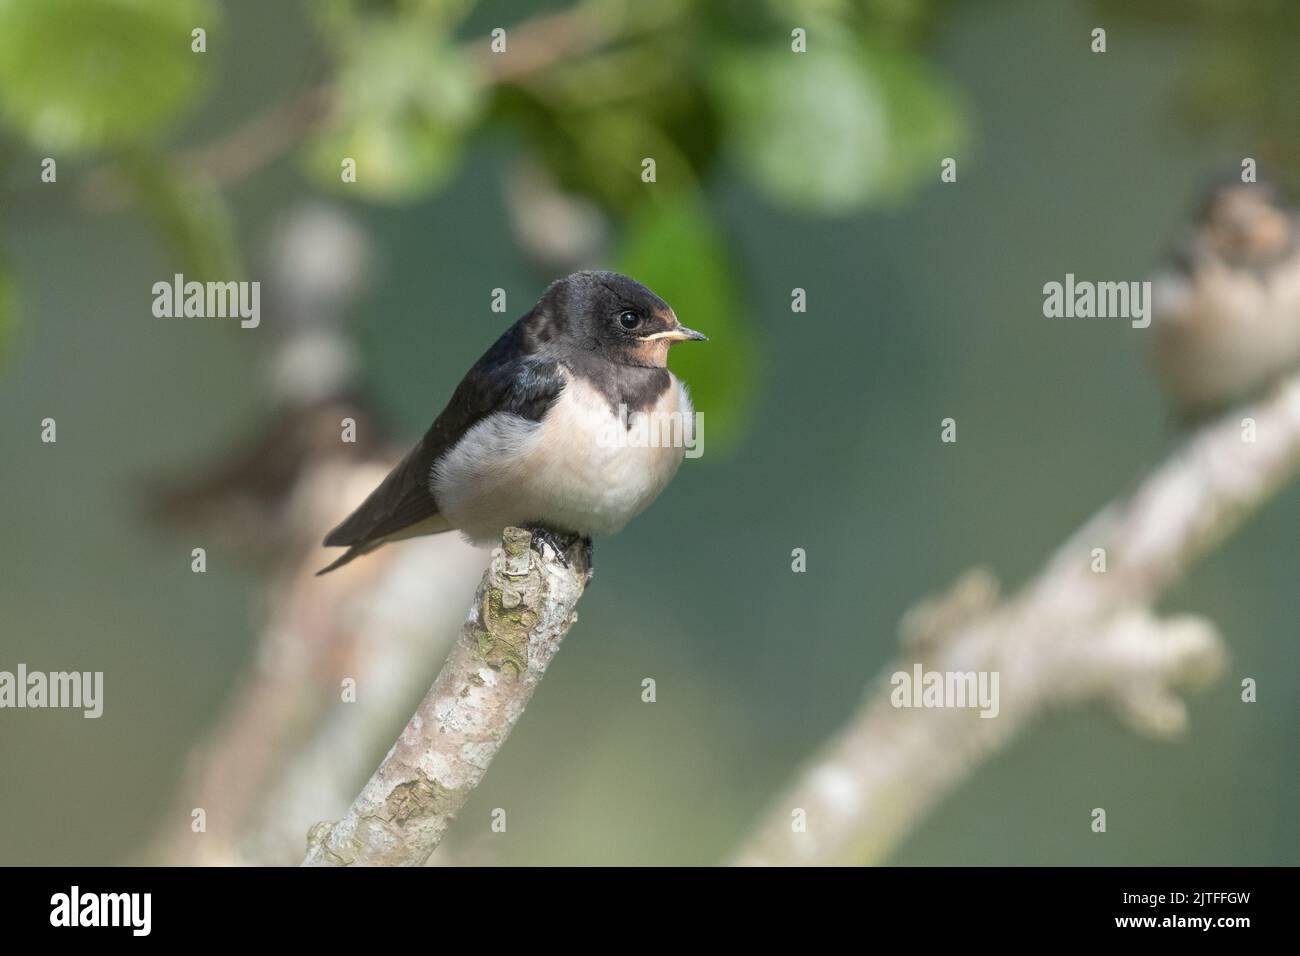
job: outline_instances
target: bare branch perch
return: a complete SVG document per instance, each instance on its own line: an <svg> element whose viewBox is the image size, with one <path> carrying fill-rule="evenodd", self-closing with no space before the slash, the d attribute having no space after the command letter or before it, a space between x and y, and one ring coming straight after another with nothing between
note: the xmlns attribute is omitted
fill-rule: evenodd
<svg viewBox="0 0 1300 956"><path fill-rule="evenodd" d="M475 589L488 556L452 534L412 540L386 557L383 552L370 556L383 563L375 570L320 587L318 549L313 549L290 585L303 599L287 608L298 616L284 623L291 627L330 598L322 590L344 589L352 594L339 623L349 626L344 640L322 648L321 654L341 657L361 692L348 704L338 704L338 677L331 672L320 677L330 680L330 703L322 707L297 706L310 725L280 757L277 776L261 793L257 804L240 820L237 849L240 862L264 865L291 865L302 860L303 835L314 821L340 817L374 767L375 756L391 744L393 729L428 689L462 625L465 596ZM267 638L276 638L275 628L268 628Z"/></svg>
<svg viewBox="0 0 1300 956"><path fill-rule="evenodd" d="M420 865L426 861L518 720L563 638L576 617L575 608L585 586L589 565L585 547L577 542L561 557L544 544L535 550L530 532L509 528L478 588L473 608L442 671L398 739L345 815L334 824L318 823L309 834L305 865Z"/></svg>
<svg viewBox="0 0 1300 956"><path fill-rule="evenodd" d="M752 865L875 863L885 858L926 813L989 756L1049 709L1097 699L1109 703L1134 729L1160 737L1181 731L1186 721L1185 706L1175 692L1209 682L1223 665L1223 646L1209 623L1189 617L1158 621L1150 609L1193 561L1213 548L1300 469L1300 377L1280 385L1265 398L1200 429L1176 454L1146 477L1133 496L1102 510L1056 552L1041 572L1016 595L1000 604L989 575L976 571L963 578L946 599L917 607L903 622L904 653L881 674L855 716L815 757L737 856L737 863ZM929 671L1000 673L1000 712L985 720L973 709L907 709L891 705L889 677L919 661ZM1094 571L1095 548L1105 548L1106 571ZM792 812L802 809L806 830L792 826ZM1243 419L1254 419L1254 441L1247 440Z"/></svg>

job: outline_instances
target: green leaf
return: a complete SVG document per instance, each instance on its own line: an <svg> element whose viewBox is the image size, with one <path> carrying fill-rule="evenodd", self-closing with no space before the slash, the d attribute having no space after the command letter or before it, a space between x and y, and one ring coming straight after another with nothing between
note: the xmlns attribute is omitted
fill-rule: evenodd
<svg viewBox="0 0 1300 956"><path fill-rule="evenodd" d="M880 52L871 57L871 67L883 90L889 117L890 143L889 158L880 181L879 196L885 199L903 198L923 180L934 181L937 177L941 159L958 154L967 139L967 130L957 95L946 87L924 61L913 56Z"/></svg>
<svg viewBox="0 0 1300 956"><path fill-rule="evenodd" d="M678 344L670 352L670 368L688 385L696 410L703 413L706 455L712 443L725 447L739 438L744 429L752 397L757 351L754 345L755 330L740 318L746 312L734 270L719 230L704 207L690 199L645 208L630 221L616 268L651 288L671 305L683 324L709 335L710 342Z"/></svg>
<svg viewBox="0 0 1300 956"><path fill-rule="evenodd" d="M939 160L952 151L961 138L961 119L949 96L921 60L904 55L864 49L849 36L828 26L812 35L807 53L794 53L787 47L744 46L723 50L715 56L710 87L727 127L730 148L744 172L773 200L796 209L821 214L849 212L908 190L922 175L937 174Z"/></svg>
<svg viewBox="0 0 1300 956"><path fill-rule="evenodd" d="M858 207L875 195L888 163L888 119L882 93L855 53L844 47L833 46L799 55L786 48L736 48L716 55L713 81L714 93L728 128L731 149L743 171L770 197L783 204L814 212L834 212Z"/></svg>
<svg viewBox="0 0 1300 956"><path fill-rule="evenodd" d="M191 30L201 26L211 32L219 10L208 0L0 0L0 115L36 147L73 151L125 145L141 140L178 115L195 97L206 74L207 54L191 52Z"/></svg>
<svg viewBox="0 0 1300 956"><path fill-rule="evenodd" d="M183 272L187 279L198 281L235 281L244 274L244 265L238 242L233 214L221 190L214 184L203 178L179 174L172 168L147 158L137 158L128 166L136 191L145 208L151 212L161 231L171 258L169 266Z"/></svg>
<svg viewBox="0 0 1300 956"><path fill-rule="evenodd" d="M650 191L660 195L688 190L693 193L697 186L694 170L674 140L664 131L649 123L638 112L625 110L598 110L567 116L547 117L545 130L539 135L539 146L549 168L566 190L593 197L618 213L627 213L643 206ZM657 181L653 186L642 182L640 162L646 156L655 157Z"/></svg>
<svg viewBox="0 0 1300 956"><path fill-rule="evenodd" d="M316 136L310 146L308 164L314 175L324 184L342 187L373 199L400 201L433 191L455 171L466 134L478 116L481 104L481 85L470 60L433 32L408 30L400 24L383 21L359 30L352 36L338 80L336 108L330 125ZM356 161L356 183L343 183L341 163L346 157Z"/></svg>

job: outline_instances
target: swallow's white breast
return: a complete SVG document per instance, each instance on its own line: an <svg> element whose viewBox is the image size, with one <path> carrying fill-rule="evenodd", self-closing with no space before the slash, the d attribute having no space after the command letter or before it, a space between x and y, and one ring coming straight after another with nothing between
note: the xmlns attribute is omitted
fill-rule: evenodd
<svg viewBox="0 0 1300 956"><path fill-rule="evenodd" d="M1155 366L1170 394L1187 406L1220 404L1243 397L1281 373L1300 364L1300 256L1295 256L1263 274L1232 268L1216 262L1202 263L1191 277L1166 278L1156 284L1153 321Z"/></svg>
<svg viewBox="0 0 1300 956"><path fill-rule="evenodd" d="M567 386L540 423L511 414L495 414L474 425L434 466L430 486L441 512L451 524L477 543L496 541L505 526L535 524L588 536L614 533L648 506L674 476L685 454L681 439L689 443L694 416L686 389L674 378L650 413L651 420L663 424L659 432L678 436L676 444L661 442L658 446L629 444L627 429L601 393L581 379L566 375Z"/></svg>

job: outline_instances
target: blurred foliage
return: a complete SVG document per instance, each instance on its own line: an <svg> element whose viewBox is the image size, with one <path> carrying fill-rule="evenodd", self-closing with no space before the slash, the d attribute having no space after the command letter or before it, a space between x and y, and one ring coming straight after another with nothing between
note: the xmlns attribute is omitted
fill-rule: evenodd
<svg viewBox="0 0 1300 956"><path fill-rule="evenodd" d="M395 204L413 203L450 184L475 133L503 129L563 192L594 201L620 245L599 255L663 294L688 323L708 333L721 347L675 350L673 361L709 417L711 442L739 433L752 387L757 349L739 266L706 196L710 178L735 168L767 199L803 215L843 215L908 196L963 141L964 129L957 100L923 54L944 0L665 0L659 3L601 0L555 6L506 24L507 53L491 51L492 23L476 22L474 0L314 0L303 7L314 27L329 107L323 121L307 127L296 153L318 187L346 196ZM235 277L240 267L237 231L215 177L181 164L148 140L196 99L208 57L190 53L190 31L199 24L211 30L217 7L208 0L0 0L0 110L9 126L32 147L98 151L132 187L136 202L154 218L176 267L204 278ZM344 158L356 160L356 183L342 181ZM807 53L791 48L794 29L806 32ZM643 159L655 159L655 181L642 181ZM293 104L293 90L274 99Z"/></svg>
<svg viewBox="0 0 1300 956"><path fill-rule="evenodd" d="M938 159L955 153L963 138L963 125L953 98L916 59L882 51L865 52L854 39L836 30L815 39L827 46L814 57L791 56L786 48L735 47L720 53L714 73L719 109L729 128L739 164L767 195L791 207L825 213L843 213L880 199L905 197L923 176L933 176Z"/></svg>
<svg viewBox="0 0 1300 956"><path fill-rule="evenodd" d="M704 207L694 203L678 203L648 208L631 220L616 270L637 277L671 304L683 324L709 335L711 346L680 346L670 352L670 366L689 386L696 409L705 410L704 447L716 449L715 439L725 444L738 433L760 353L753 343L754 329L737 310L743 301L726 250L725 241Z"/></svg>
<svg viewBox="0 0 1300 956"><path fill-rule="evenodd" d="M0 0L0 114L38 149L78 151L122 145L144 139L192 104L205 78L205 58L191 53L191 30L202 25L211 36L220 9L208 0Z"/></svg>
<svg viewBox="0 0 1300 956"><path fill-rule="evenodd" d="M770 49L734 48L719 55L715 72L718 103L728 125L738 163L764 192L790 205L832 212L855 207L877 193L889 158L889 120L883 100L868 70L850 48L836 44L814 57L796 57L780 47Z"/></svg>
<svg viewBox="0 0 1300 956"><path fill-rule="evenodd" d="M7 358L8 344L14 328L15 318L14 288L5 261L0 257L0 362Z"/></svg>
<svg viewBox="0 0 1300 956"><path fill-rule="evenodd" d="M445 32L455 28L475 6L475 0L315 0L307 6L323 32L336 38L345 37L352 31L363 29L378 18L404 23L411 27Z"/></svg>
<svg viewBox="0 0 1300 956"><path fill-rule="evenodd" d="M1203 136L1208 127L1245 140L1238 148L1240 155L1253 155L1261 164L1260 174L1278 180L1300 193L1300 125L1295 122L1297 100L1300 95L1300 3L1295 0L1253 0L1248 5L1236 0L1149 0L1141 5L1121 0L1096 0L1096 10L1114 23L1135 25L1188 41L1176 108L1186 130Z"/></svg>
<svg viewBox="0 0 1300 956"><path fill-rule="evenodd" d="M187 279L198 281L227 281L244 275L243 259L238 242L233 214L222 191L201 174L186 174L170 167L153 155L134 155L125 163L136 195L159 229L166 253L164 259L186 275Z"/></svg>
<svg viewBox="0 0 1300 956"><path fill-rule="evenodd" d="M308 146L310 168L322 184L356 191L369 198L400 202L440 186L453 173L466 137L479 112L482 90L470 67L470 60L443 37L428 29L414 29L406 23L370 18L338 36L340 66L335 82L336 107L325 127ZM342 183L340 162L343 157L355 159L359 172L355 183Z"/></svg>

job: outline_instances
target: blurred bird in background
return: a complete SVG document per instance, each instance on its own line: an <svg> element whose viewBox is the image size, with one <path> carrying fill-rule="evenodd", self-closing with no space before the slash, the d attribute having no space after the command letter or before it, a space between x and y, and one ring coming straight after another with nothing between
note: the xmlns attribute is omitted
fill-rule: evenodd
<svg viewBox="0 0 1300 956"><path fill-rule="evenodd" d="M369 464L390 465L394 455L387 432L361 390L357 349L345 331L345 316L365 286L372 262L367 238L343 215L324 204L308 203L290 212L273 237L269 251L270 330L274 337L264 374L268 411L248 433L184 477L151 481L147 495L149 514L162 524L179 529L195 529L251 560L280 559L302 551L315 542L300 507L313 476L332 463L349 468ZM352 420L351 441L342 441L343 421Z"/></svg>
<svg viewBox="0 0 1300 956"><path fill-rule="evenodd" d="M1154 369L1178 416L1193 422L1255 395L1287 372L1300 368L1300 219L1272 184L1234 181L1212 188L1178 254L1176 270L1154 280L1150 358Z"/></svg>

